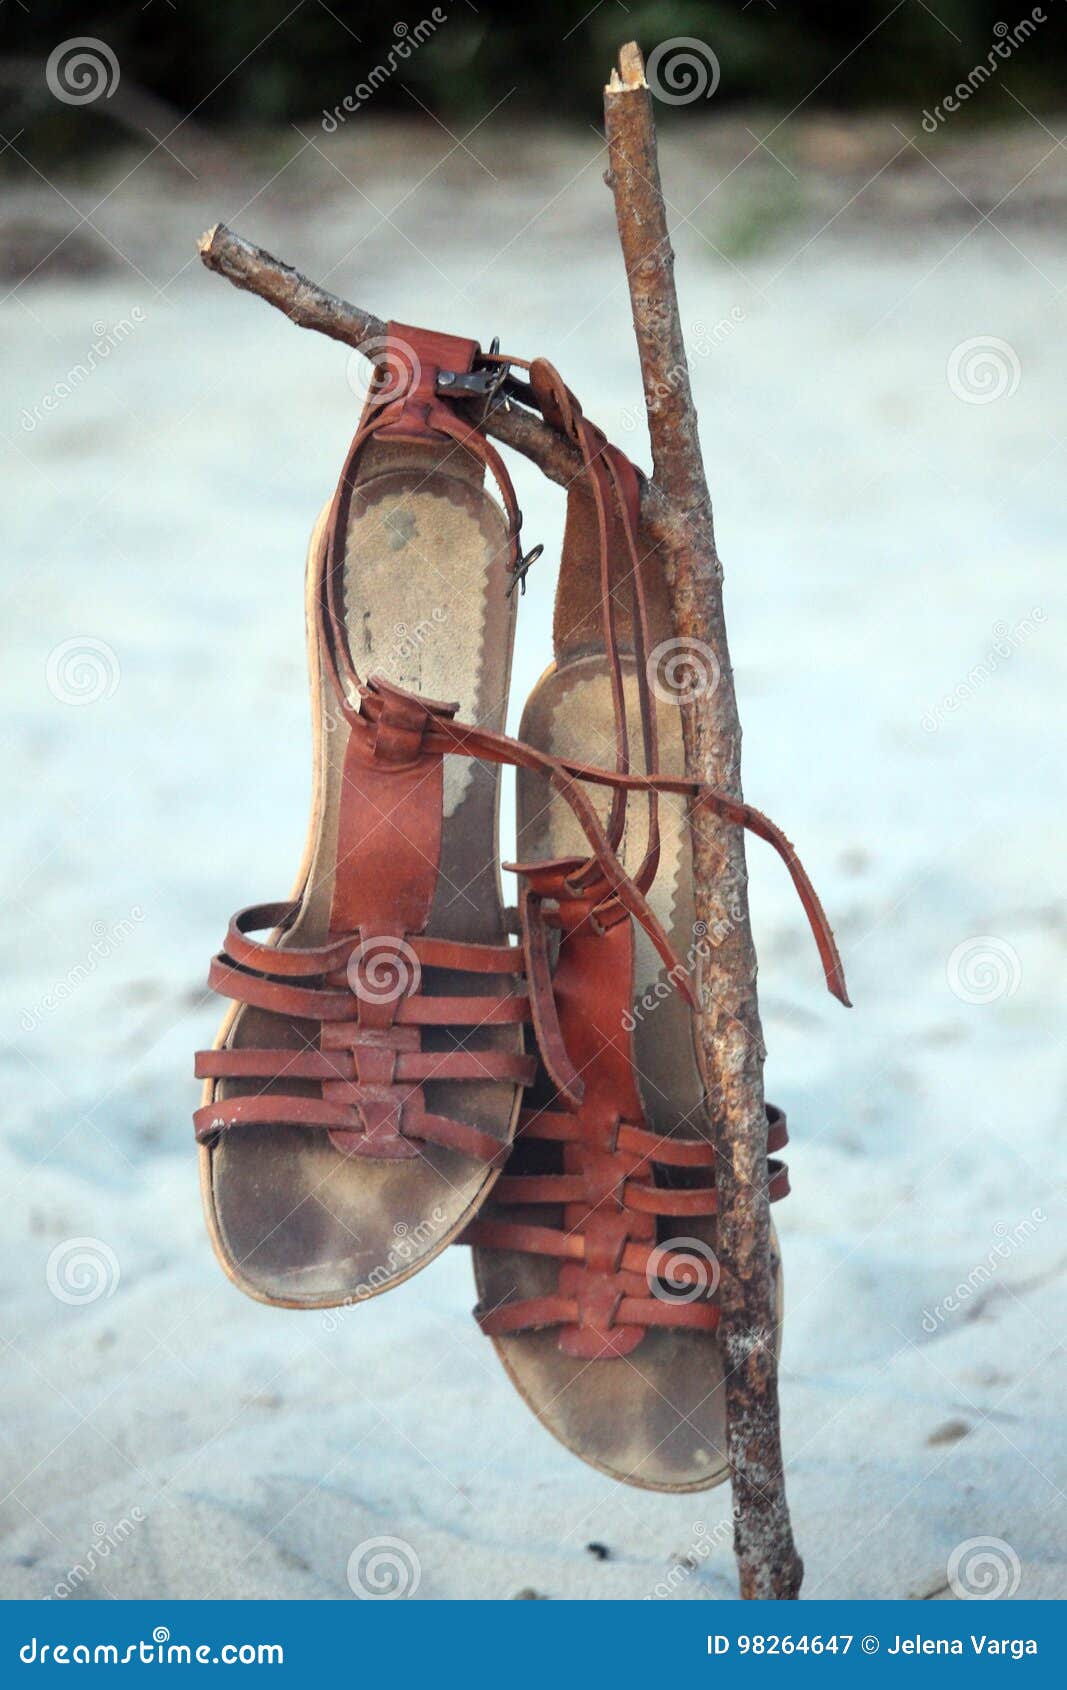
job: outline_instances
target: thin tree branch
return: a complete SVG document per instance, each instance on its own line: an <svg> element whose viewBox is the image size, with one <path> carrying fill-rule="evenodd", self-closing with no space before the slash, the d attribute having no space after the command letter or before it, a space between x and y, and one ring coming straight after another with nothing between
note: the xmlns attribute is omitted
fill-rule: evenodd
<svg viewBox="0 0 1067 1690"><path fill-rule="evenodd" d="M387 331L387 323L370 312L353 305L313 283L296 270L220 223L204 233L197 245L205 267L221 275L238 288L253 293L281 311L297 326L310 329L355 348L373 360ZM552 480L565 486L583 469L580 452L533 413L512 402L495 408L487 422L486 431L531 460ZM665 518L649 495L649 519L657 533Z"/></svg>
<svg viewBox="0 0 1067 1690"><path fill-rule="evenodd" d="M310 281L288 265L219 222L201 236L197 244L201 261L207 268L225 277L237 288L257 294L286 315L297 326L312 329L358 349L385 336L387 323L369 312L351 305Z"/></svg>
<svg viewBox="0 0 1067 1690"><path fill-rule="evenodd" d="M702 814L692 829L697 918L707 933L727 935L704 961L698 1044L716 1142L717 1230L728 1447L734 1494L735 1546L743 1598L796 1598L804 1569L793 1540L785 1492L780 1436L776 1348L776 1275L767 1194L767 1133L763 1087L764 1050L756 992L757 964L749 920L743 832ZM654 461L654 488L677 519L659 550L670 592L675 632L700 656L699 671L718 675L717 685L691 692L681 708L687 776L720 786L740 799L740 726L728 650L719 565L673 274L673 262L659 173L652 101L638 47L628 43L604 93L609 175L627 273Z"/></svg>

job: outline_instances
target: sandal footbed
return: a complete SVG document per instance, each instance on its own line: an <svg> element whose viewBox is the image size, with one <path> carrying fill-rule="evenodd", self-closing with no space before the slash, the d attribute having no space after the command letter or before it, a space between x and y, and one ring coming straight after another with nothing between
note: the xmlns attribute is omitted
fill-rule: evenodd
<svg viewBox="0 0 1067 1690"><path fill-rule="evenodd" d="M219 1259L234 1282L258 1300L289 1307L323 1307L373 1296L415 1273L444 1248L475 1213L496 1175L465 1157L427 1145L420 1157L396 1163L346 1156L321 1131L279 1126L232 1129L202 1151L202 1183L209 1226ZM398 449L373 441L363 455L346 548L343 588L344 617L354 664L364 677L377 673L424 696L459 700L461 718L504 727L515 613L506 592L504 519L482 485L481 470L454 447ZM507 939L496 850L499 772L464 758L445 760L445 812L439 881L427 934L471 942L500 944ZM311 828L297 888L301 912L278 939L280 945L312 945L326 938L334 883L337 829L348 730L323 673L311 598L327 520L324 511L312 537L308 563L308 651L312 698L314 769ZM507 1143L513 1131L521 1094L512 1083L440 1083L426 1085L427 1109L468 1121ZM238 1004L227 1014L216 1043L231 1047L284 1044L299 1049L317 1041L318 1027ZM504 992L516 986L513 980L428 969L422 990L441 995ZM477 1044L509 1051L522 1050L521 1027L482 1028ZM423 1048L451 1048L452 1033L428 1029ZM205 1101L243 1088L239 1082L207 1082Z"/></svg>

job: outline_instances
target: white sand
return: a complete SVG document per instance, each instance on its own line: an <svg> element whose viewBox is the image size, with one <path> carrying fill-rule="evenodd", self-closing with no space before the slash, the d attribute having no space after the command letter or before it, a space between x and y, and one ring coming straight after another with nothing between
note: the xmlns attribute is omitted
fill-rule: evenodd
<svg viewBox="0 0 1067 1690"><path fill-rule="evenodd" d="M120 259L91 282L36 278L3 306L7 832L3 942L3 1473L0 1557L3 1595L348 1597L347 1560L364 1539L401 1538L420 1561L420 1597L644 1597L689 1553L679 1599L733 1595L726 1492L666 1499L614 1486L567 1454L530 1418L471 1321L470 1265L458 1249L396 1293L332 1322L255 1306L224 1281L201 1227L191 1126L193 1049L211 1039L218 1009L201 991L207 961L233 908L286 894L301 849L309 783L300 577L307 531L336 474L356 414L342 349L302 333L188 261L192 239L218 213L367 306L552 355L600 423L644 457L644 435L624 427L640 394L596 140L548 138L526 161L482 142L497 181L458 153L380 226L371 206L310 151L241 214L241 207L301 142L290 135L271 165L202 189L144 167L93 218L153 284ZM745 732L746 791L794 837L836 924L857 1009L847 1016L822 991L815 955L784 872L757 843L750 852L772 1096L791 1112L793 1196L778 1211L788 1282L782 1393L790 1495L811 1596L944 1595L949 1553L970 1538L1003 1538L1020 1562L1019 1596L1067 1595L1062 1119L1062 614L1064 320L1062 235L1041 217L1049 165L966 240L978 215L919 160L859 193L882 159L817 126L806 133L802 214L763 252L720 261L725 212L744 208L748 165L678 233L679 275L705 434ZM332 154L379 210L389 211L451 145L423 131L415 149L365 129ZM1050 144L1036 139L940 152L938 163L988 209ZM1009 343L1022 373L1017 391L988 404L962 403L945 380L952 349L978 335ZM85 638L107 642L122 672L112 695L78 708L48 690L48 654ZM87 1236L118 1264L112 1293L78 1307L51 1294L45 1270L56 1246ZM735 133L666 157L667 191L687 211L752 143ZM547 658L552 573L546 557L523 605L514 712ZM145 317L92 375L29 430L20 421L86 356L97 326L131 317ZM519 466L528 542L559 540L560 498ZM1 209L69 227L71 213L29 175ZM103 183L60 184L80 208L91 208L137 157ZM963 956L975 1003L949 985L952 954L984 934ZM962 682L959 707L929 722ZM940 1308L964 1281L963 1307Z"/></svg>

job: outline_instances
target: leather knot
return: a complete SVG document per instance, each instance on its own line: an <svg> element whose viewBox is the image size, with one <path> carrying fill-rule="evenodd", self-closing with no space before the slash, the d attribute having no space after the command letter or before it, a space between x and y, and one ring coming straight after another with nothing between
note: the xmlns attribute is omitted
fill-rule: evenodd
<svg viewBox="0 0 1067 1690"><path fill-rule="evenodd" d="M397 767L409 767L424 754L424 738L436 718L451 719L458 713L459 703L424 699L395 685L379 674L369 679L361 699L361 717L373 729L368 738L369 747L375 759Z"/></svg>

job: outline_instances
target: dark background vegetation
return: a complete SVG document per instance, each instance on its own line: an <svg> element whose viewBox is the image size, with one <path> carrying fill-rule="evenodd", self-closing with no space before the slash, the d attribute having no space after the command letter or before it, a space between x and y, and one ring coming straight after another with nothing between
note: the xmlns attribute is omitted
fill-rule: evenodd
<svg viewBox="0 0 1067 1690"><path fill-rule="evenodd" d="M528 112L586 122L599 111L599 89L618 43L633 36L648 50L659 41L688 34L712 45L723 70L714 107L764 103L787 110L803 99L810 109L912 108L916 113L940 98L990 50L997 22L1013 26L1033 9L1028 0L775 0L715 4L694 0L599 0L538 0L524 6L495 7L486 0L437 0L449 19L374 96L374 113L415 115L420 101L446 123L477 122L504 96L511 122ZM398 23L412 29L430 13L434 0L392 0L387 4L310 0L137 0L99 8L48 0L10 0L0 10L0 55L4 62L5 131L20 125L61 146L66 125L81 147L106 145L121 121L119 109L98 103L95 125L74 125L43 90L43 64L53 46L71 36L99 36L117 53L125 83L146 89L207 128L297 121L333 107L387 55ZM1043 0L1048 23L1010 62L1012 94L1036 111L1060 105L1067 50L1064 0ZM970 103L959 121L989 123L1021 116L1016 102L1001 92Z"/></svg>

